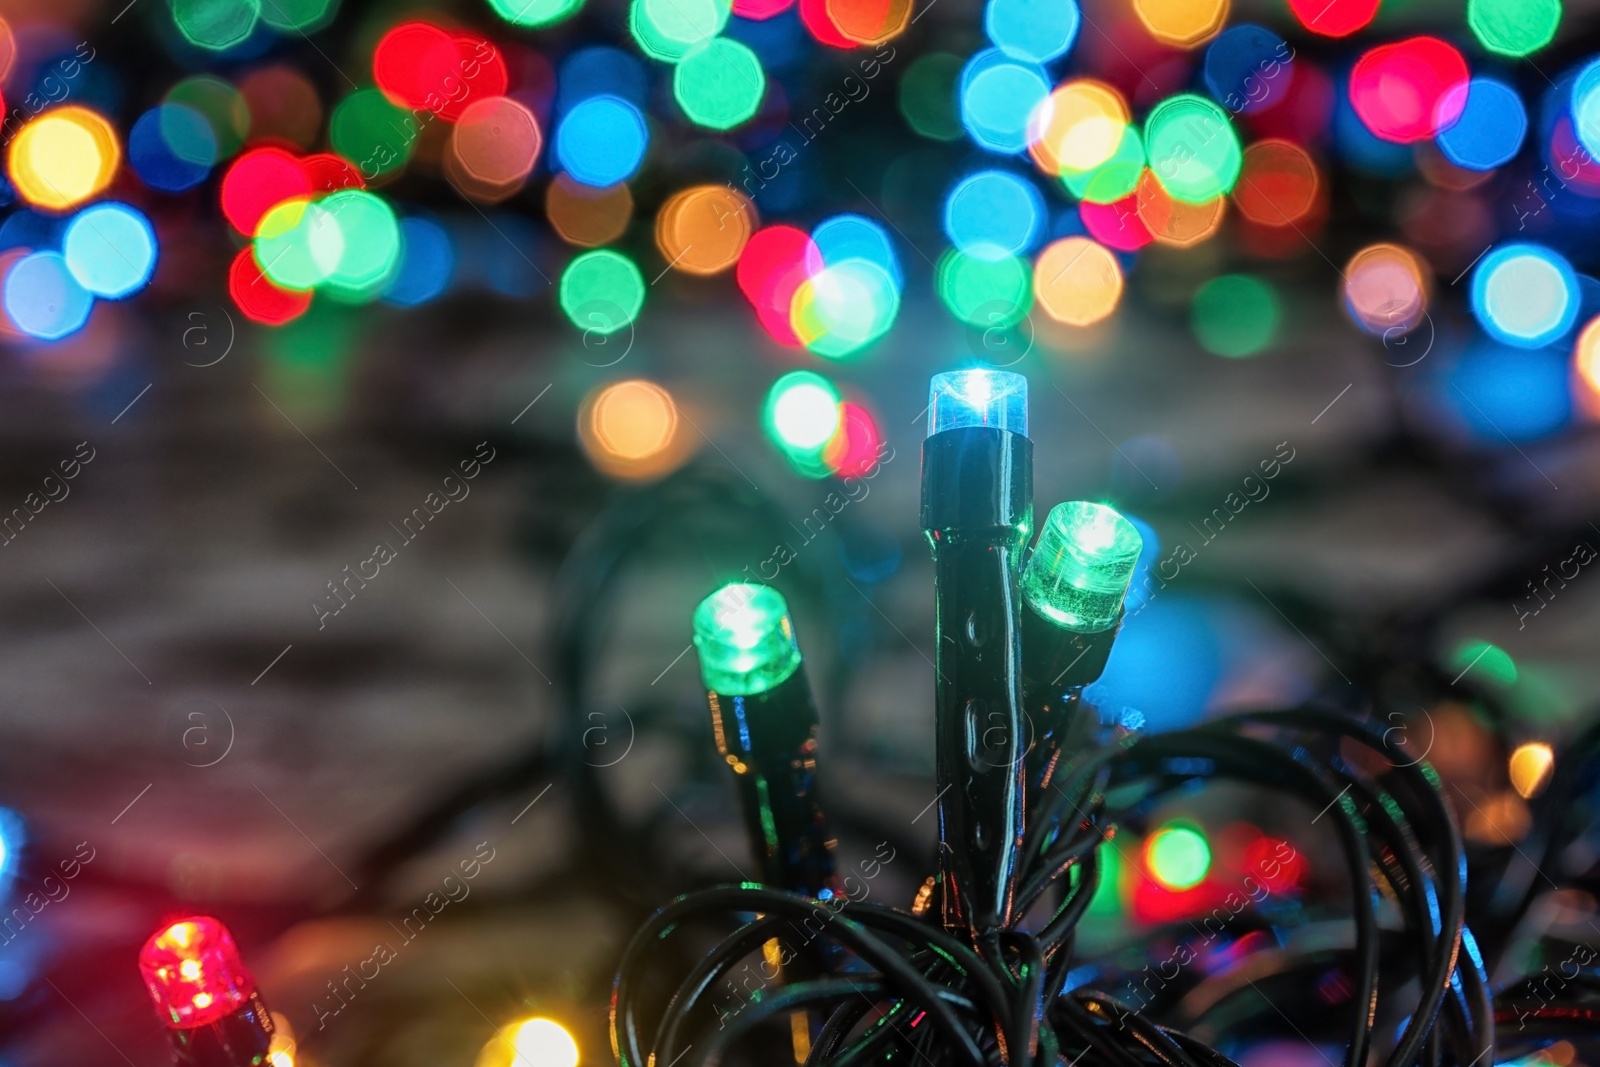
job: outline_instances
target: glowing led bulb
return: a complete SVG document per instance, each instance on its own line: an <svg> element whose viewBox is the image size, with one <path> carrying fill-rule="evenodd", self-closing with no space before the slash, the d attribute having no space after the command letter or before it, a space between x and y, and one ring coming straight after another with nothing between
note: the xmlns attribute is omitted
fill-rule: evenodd
<svg viewBox="0 0 1600 1067"><path fill-rule="evenodd" d="M504 1027L483 1047L476 1060L475 1067L576 1067L581 1056L574 1038L560 1023L548 1018L538 1017L522 1020Z"/></svg>
<svg viewBox="0 0 1600 1067"><path fill-rule="evenodd" d="M1208 841L1202 832L1188 823L1168 823L1146 842L1145 859L1153 879L1169 890L1184 890L1192 888L1204 880L1210 868L1212 856Z"/></svg>
<svg viewBox="0 0 1600 1067"><path fill-rule="evenodd" d="M1082 500L1056 505L1048 514L1021 581L1024 598L1035 611L1063 627L1083 634L1107 630L1116 622L1144 541L1135 526L1113 508Z"/></svg>
<svg viewBox="0 0 1600 1067"><path fill-rule="evenodd" d="M1509 760L1508 772L1511 783L1519 795L1524 798L1531 798L1539 793L1547 783L1553 770L1555 759L1551 746L1542 742L1527 742L1514 750Z"/></svg>
<svg viewBox="0 0 1600 1067"><path fill-rule="evenodd" d="M717 590L700 603L693 615L694 642L698 650L704 683L711 691L732 696L757 694L770 690L788 679L800 665L801 656L784 597L771 587L747 583L730 583Z"/></svg>
<svg viewBox="0 0 1600 1067"><path fill-rule="evenodd" d="M942 431L966 427L991 427L1027 435L1027 381L1024 376L1011 372L977 369L939 373L930 380L929 436Z"/></svg>
<svg viewBox="0 0 1600 1067"><path fill-rule="evenodd" d="M168 1026L174 1029L193 1029L214 1023L247 1005L256 986L244 967L237 948L227 929L213 917L193 917L172 924L149 939L139 954L139 966L150 996Z"/></svg>

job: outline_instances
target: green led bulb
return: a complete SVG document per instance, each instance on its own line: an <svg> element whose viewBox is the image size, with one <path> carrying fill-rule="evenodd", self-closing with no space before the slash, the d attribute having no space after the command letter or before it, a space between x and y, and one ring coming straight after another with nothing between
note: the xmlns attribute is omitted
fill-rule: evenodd
<svg viewBox="0 0 1600 1067"><path fill-rule="evenodd" d="M705 686L716 693L732 696L747 696L769 691L788 679L800 665L801 656L784 597L771 587L748 583L730 583L715 591L698 605L693 616L694 642L698 649Z"/></svg>
<svg viewBox="0 0 1600 1067"><path fill-rule="evenodd" d="M1023 596L1036 612L1063 627L1081 633L1097 633L1111 628L1116 622L1142 546L1142 538L1135 526L1113 508L1083 500L1059 504L1049 512L1022 578Z"/></svg>

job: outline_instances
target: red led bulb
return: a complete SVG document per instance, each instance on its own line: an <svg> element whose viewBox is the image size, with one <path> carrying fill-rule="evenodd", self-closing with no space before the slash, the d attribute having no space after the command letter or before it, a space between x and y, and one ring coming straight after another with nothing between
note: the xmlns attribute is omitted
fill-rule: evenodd
<svg viewBox="0 0 1600 1067"><path fill-rule="evenodd" d="M139 953L139 965L146 987L173 1040L175 1055L179 1064L227 1067L261 1063L274 1028L229 931L215 918L195 916L172 923L150 938Z"/></svg>
<svg viewBox="0 0 1600 1067"><path fill-rule="evenodd" d="M210 917L193 917L172 924L148 940L140 954L140 969L148 989L162 1017L172 1028L189 1029L216 1022L247 1004L255 983L246 971L232 937L221 923Z"/></svg>

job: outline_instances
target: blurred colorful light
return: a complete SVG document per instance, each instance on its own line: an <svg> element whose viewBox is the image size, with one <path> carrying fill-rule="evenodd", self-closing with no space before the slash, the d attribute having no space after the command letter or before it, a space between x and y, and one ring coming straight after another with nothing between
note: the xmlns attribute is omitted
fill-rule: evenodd
<svg viewBox="0 0 1600 1067"><path fill-rule="evenodd" d="M1377 13L1381 0L1288 0L1291 11L1302 26L1313 33L1336 38L1348 36L1366 27Z"/></svg>
<svg viewBox="0 0 1600 1067"><path fill-rule="evenodd" d="M729 130L746 122L757 113L766 90L765 72L757 55L744 44L727 37L716 37L692 48L683 56L673 73L673 94L679 106L692 123L714 130Z"/></svg>
<svg viewBox="0 0 1600 1067"><path fill-rule="evenodd" d="M823 5L829 22L848 43L847 47L852 46L876 47L901 34L909 24L913 0L823 0Z"/></svg>
<svg viewBox="0 0 1600 1067"><path fill-rule="evenodd" d="M1473 271L1471 295L1473 313L1486 333L1500 342L1522 348L1537 348L1556 341L1572 328L1581 302L1576 274L1565 258L1553 251L1534 244L1515 243L1498 247L1483 257Z"/></svg>
<svg viewBox="0 0 1600 1067"><path fill-rule="evenodd" d="M1144 858L1151 875L1160 885L1169 890L1187 890L1199 885L1210 871L1212 855L1206 837L1198 828L1186 823L1174 822L1162 827L1145 842Z"/></svg>
<svg viewBox="0 0 1600 1067"><path fill-rule="evenodd" d="M1345 308L1356 323L1368 332L1387 338L1406 333L1421 323L1426 315L1429 295L1428 268L1418 255L1405 247L1388 243L1379 243L1362 249L1353 256L1343 271L1343 292Z"/></svg>
<svg viewBox="0 0 1600 1067"><path fill-rule="evenodd" d="M1108 204L1125 198L1136 190L1140 177L1145 173L1147 161L1141 136L1133 125L1125 126L1117 148L1111 157L1103 163L1087 171L1064 170L1060 178L1071 194L1088 203Z"/></svg>
<svg viewBox="0 0 1600 1067"><path fill-rule="evenodd" d="M963 63L960 57L944 52L935 52L918 56L906 69L899 82L898 99L899 109L910 127L921 136L938 141L953 141L962 136L963 130L959 113L957 88Z"/></svg>
<svg viewBox="0 0 1600 1067"><path fill-rule="evenodd" d="M1348 92L1354 111L1368 131L1381 140L1405 144L1433 137L1456 123L1467 100L1468 68L1461 54L1449 44L1435 37L1420 36L1374 47L1363 54L1351 71Z"/></svg>
<svg viewBox="0 0 1600 1067"><path fill-rule="evenodd" d="M900 308L900 293L894 281L878 263L863 259L848 259L825 267L803 281L795 291L791 308L791 327L798 338L811 352L830 358L841 358L854 354L884 336L893 324Z"/></svg>
<svg viewBox="0 0 1600 1067"><path fill-rule="evenodd" d="M1015 154L1025 150L1031 139L1029 135L1030 119L1038 105L1050 95L1050 86L1047 76L1039 66L1011 59L998 49L989 49L976 53L963 69L959 82L960 111L962 123L969 134L981 147L1000 153Z"/></svg>
<svg viewBox="0 0 1600 1067"><path fill-rule="evenodd" d="M841 477L860 477L868 474L879 462L884 440L882 432L872 414L860 404L847 401L839 404L840 422L838 429L824 448L822 460L831 471Z"/></svg>
<svg viewBox="0 0 1600 1067"><path fill-rule="evenodd" d="M287 151L271 146L252 149L241 155L231 164L221 183L220 198L223 213L238 232L246 236L255 236L261 220L268 210L288 199L309 196L313 191L311 180L299 161Z"/></svg>
<svg viewBox="0 0 1600 1067"><path fill-rule="evenodd" d="M55 211L65 211L99 194L109 185L120 163L121 151L117 136L110 123L96 112L75 104L51 109L22 127L11 140L6 169L17 195L32 205Z"/></svg>
<svg viewBox="0 0 1600 1067"><path fill-rule="evenodd" d="M1231 113L1253 114L1270 106L1285 95L1292 79L1292 51L1282 37L1266 27L1250 23L1244 23L1230 27L1217 36L1207 47L1202 66L1203 79L1210 94Z"/></svg>
<svg viewBox="0 0 1600 1067"><path fill-rule="evenodd" d="M1554 751L1549 744L1542 742L1527 742L1517 747L1512 753L1508 761L1508 776L1513 787L1520 796L1527 799L1537 796L1552 777L1555 761Z"/></svg>
<svg viewBox="0 0 1600 1067"><path fill-rule="evenodd" d="M581 9L584 0L489 0L490 7L502 18L515 25L526 28L540 28L552 25L569 17Z"/></svg>
<svg viewBox="0 0 1600 1067"><path fill-rule="evenodd" d="M1080 26L1081 16L1076 0L988 0L984 12L984 28L991 41L1008 56L1030 63L1045 64L1065 54L1072 45Z"/></svg>
<svg viewBox="0 0 1600 1067"><path fill-rule="evenodd" d="M140 211L126 204L107 202L89 207L74 217L65 230L62 251L68 267L77 283L94 296L108 299L122 299L143 288L153 272L157 257L157 241L150 223Z"/></svg>
<svg viewBox="0 0 1600 1067"><path fill-rule="evenodd" d="M444 159L446 170L465 196L480 203L499 203L522 189L533 170L542 146L542 136L537 119L525 104L508 97L494 96L475 101L463 111L451 132Z"/></svg>
<svg viewBox="0 0 1600 1067"><path fill-rule="evenodd" d="M228 288L230 296L246 317L252 321L266 325L281 325L301 315L310 307L312 292L287 290L277 285L264 275L256 261L253 248L248 247L240 250L230 265L228 277Z"/></svg>
<svg viewBox="0 0 1600 1067"><path fill-rule="evenodd" d="M967 255L983 258L1000 258L1020 255L1031 249L1038 237L1044 212L1043 200L1033 184L1014 174L997 170L984 170L963 178L950 192L945 201L943 216L944 230L953 245Z"/></svg>
<svg viewBox="0 0 1600 1067"><path fill-rule="evenodd" d="M393 210L381 196L362 190L352 189L333 193L319 202L327 220L339 229L342 249L324 284L329 295L345 302L359 303L376 298L393 278L401 257L401 231Z"/></svg>
<svg viewBox="0 0 1600 1067"><path fill-rule="evenodd" d="M364 178L374 179L403 168L415 150L419 127L412 113L391 103L379 89L360 89L346 96L335 108L329 120L328 136L333 149L342 157L355 163Z"/></svg>
<svg viewBox="0 0 1600 1067"><path fill-rule="evenodd" d="M1589 61L1573 81L1570 102L1573 132L1578 142L1587 151L1590 161L1600 156L1600 58Z"/></svg>
<svg viewBox="0 0 1600 1067"><path fill-rule="evenodd" d="M1127 103L1118 91L1105 83L1089 79L1068 81L1057 88L1030 114L1027 132L1028 149L1036 164L1048 174L1055 176L1073 172L1089 172L1111 160L1117 152L1131 118Z"/></svg>
<svg viewBox="0 0 1600 1067"><path fill-rule="evenodd" d="M144 112L129 132L128 149L129 162L146 186L165 192L180 192L196 186L208 176L217 158L216 139L209 123L199 112L182 104L163 104Z"/></svg>
<svg viewBox="0 0 1600 1067"><path fill-rule="evenodd" d="M1104 246L1086 237L1070 236L1048 245L1039 256L1033 270L1033 295L1040 308L1053 320L1071 326L1082 327L1092 325L1110 316L1119 302L1124 284L1120 266L1115 256Z"/></svg>
<svg viewBox="0 0 1600 1067"><path fill-rule="evenodd" d="M978 258L952 248L942 256L936 267L936 289L947 309L961 322L984 329L995 327L1003 329L1016 325L1026 317L1031 300L1031 272L1026 261L1018 257Z"/></svg>
<svg viewBox="0 0 1600 1067"><path fill-rule="evenodd" d="M623 183L600 189L581 184L566 174L558 174L545 188L545 214L553 228L566 242L583 247L596 247L610 243L622 235L632 218L634 203L629 187Z"/></svg>
<svg viewBox="0 0 1600 1067"><path fill-rule="evenodd" d="M815 453L824 448L839 428L841 421L839 392L827 378L809 371L794 371L780 377L769 390L764 410L764 420L770 436L786 452Z"/></svg>
<svg viewBox="0 0 1600 1067"><path fill-rule="evenodd" d="M210 51L223 51L245 42L254 30L261 15L262 0L168 0L173 21L182 36L192 45Z"/></svg>
<svg viewBox="0 0 1600 1067"><path fill-rule="evenodd" d="M602 471L613 476L635 480L658 477L677 466L684 452L679 441L679 411L671 394L658 384L642 379L630 379L606 385L589 396L581 406L578 424L580 439L590 457Z"/></svg>
<svg viewBox="0 0 1600 1067"><path fill-rule="evenodd" d="M1191 247L1218 233L1225 212L1226 198L1220 195L1200 203L1192 203L1169 195L1152 170L1147 169L1141 177L1135 193L1136 210L1140 221L1158 243L1176 247Z"/></svg>
<svg viewBox="0 0 1600 1067"><path fill-rule="evenodd" d="M1215 36L1225 23L1229 12L1229 0L1132 0L1134 12L1150 35L1162 44L1185 49L1196 47Z"/></svg>
<svg viewBox="0 0 1600 1067"><path fill-rule="evenodd" d="M797 346L800 342L790 322L793 299L798 289L809 277L823 268L821 253L808 234L793 227L778 225L758 230L745 245L736 270L737 284L755 310L762 325L776 341Z"/></svg>
<svg viewBox="0 0 1600 1067"><path fill-rule="evenodd" d="M294 290L312 289L327 280L339 265L345 250L344 236L337 220L323 207L305 198L294 198L276 205L266 212L258 225L254 253L263 274L278 287Z"/></svg>
<svg viewBox="0 0 1600 1067"><path fill-rule="evenodd" d="M78 283L63 256L55 251L37 251L22 257L5 275L3 300L6 313L17 328L32 337L48 341L59 340L80 330L87 322L93 303L93 296Z"/></svg>
<svg viewBox="0 0 1600 1067"><path fill-rule="evenodd" d="M1145 145L1151 171L1164 189L1174 199L1193 204L1205 203L1231 191L1242 168L1242 155L1236 133L1227 115L1218 104L1195 94L1180 94L1163 101L1152 110L1146 120Z"/></svg>
<svg viewBox="0 0 1600 1067"><path fill-rule="evenodd" d="M675 63L685 57L694 47L712 41L723 30L731 13L731 0L632 0L629 7L629 28L640 47L647 55L662 61Z"/></svg>
<svg viewBox="0 0 1600 1067"><path fill-rule="evenodd" d="M673 268L701 276L716 274L734 265L759 222L754 206L747 198L725 185L707 184L682 190L668 199L657 215L655 237L658 250Z"/></svg>
<svg viewBox="0 0 1600 1067"><path fill-rule="evenodd" d="M823 266L835 265L850 259L862 259L877 265L890 277L897 289L903 285L903 276L899 261L883 227L872 220L857 214L842 214L825 219L812 229L811 238Z"/></svg>
<svg viewBox="0 0 1600 1067"><path fill-rule="evenodd" d="M1273 343L1281 320L1281 307L1274 288L1265 280L1243 274L1226 274L1209 279L1197 292L1191 305L1191 326L1202 347L1214 354L1234 359L1255 355Z"/></svg>
<svg viewBox="0 0 1600 1067"><path fill-rule="evenodd" d="M1253 143L1244 151L1240 179L1233 191L1233 198L1242 215L1254 222L1267 226L1284 227L1294 225L1311 211L1317 199L1320 179L1317 167L1307 151L1299 145L1284 140L1270 139Z"/></svg>
<svg viewBox="0 0 1600 1067"><path fill-rule="evenodd" d="M576 326L585 332L606 336L628 327L636 320L644 304L646 288L641 272L633 261L621 253L608 249L597 249L580 254L571 261L563 272L558 285L558 299L562 309Z"/></svg>
<svg viewBox="0 0 1600 1067"><path fill-rule="evenodd" d="M440 295L449 284L455 267L455 251L448 235L442 227L427 218L409 217L399 221L401 253L393 276L381 295L388 302L409 307L424 303Z"/></svg>
<svg viewBox="0 0 1600 1067"><path fill-rule="evenodd" d="M1515 90L1502 82L1484 77L1474 77L1465 88L1465 101L1456 124L1436 134L1438 146L1447 159L1457 166L1476 171L1488 171L1509 162L1519 151L1528 127L1528 118L1521 100Z"/></svg>
<svg viewBox="0 0 1600 1067"><path fill-rule="evenodd" d="M555 152L560 165L578 182L596 188L609 187L630 178L642 162L648 143L648 132L643 116L633 104L614 95L603 94L582 101L564 116L556 131Z"/></svg>
<svg viewBox="0 0 1600 1067"><path fill-rule="evenodd" d="M1562 0L1467 0L1467 19L1469 27L1480 44L1490 52L1514 58L1524 57L1547 46L1554 37L1562 16Z"/></svg>

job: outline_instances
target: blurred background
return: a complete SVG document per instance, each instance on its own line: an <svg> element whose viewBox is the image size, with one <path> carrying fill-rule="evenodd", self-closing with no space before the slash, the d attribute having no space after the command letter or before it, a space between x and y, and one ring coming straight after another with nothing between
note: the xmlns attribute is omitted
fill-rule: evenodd
<svg viewBox="0 0 1600 1067"><path fill-rule="evenodd" d="M632 928L675 891L743 877L751 862L689 644L691 608L723 580L768 580L788 596L822 710L822 785L849 861L890 854L876 898L906 904L932 856L932 580L916 504L928 376L981 364L1028 375L1038 509L1074 498L1110 501L1139 522L1146 547L1110 667L1087 694L1107 728L1170 730L1230 711L1322 700L1375 719L1439 769L1478 864L1510 870L1563 746L1596 721L1600 530L1600 165L1600 7L1583 0L721 0L2 0L0 42L5 178L0 191L0 892L0 1064L166 1063L169 1053L134 960L160 925L193 913L224 920L284 1028L273 1064L510 1064L509 1027L538 1016L570 1030L583 1064L606 1063L609 978ZM1113 954L1161 924L1206 911L1278 841L1293 841L1276 905L1315 912L1332 844L1302 811L1218 788L1130 827L1081 949ZM1584 930L1596 909L1580 883L1600 858L1600 830L1584 808L1547 899L1515 937ZM1314 1025L1229 1046L1244 1064L1321 1062ZM1547 962L1532 950L1506 955L1500 988ZM1564 1040L1522 1054L1565 1067L1584 1055ZM1349 996L1336 978L1306 994L1313 1009ZM440 887L476 859L468 894ZM571 1067L558 1039L534 1063Z"/></svg>

